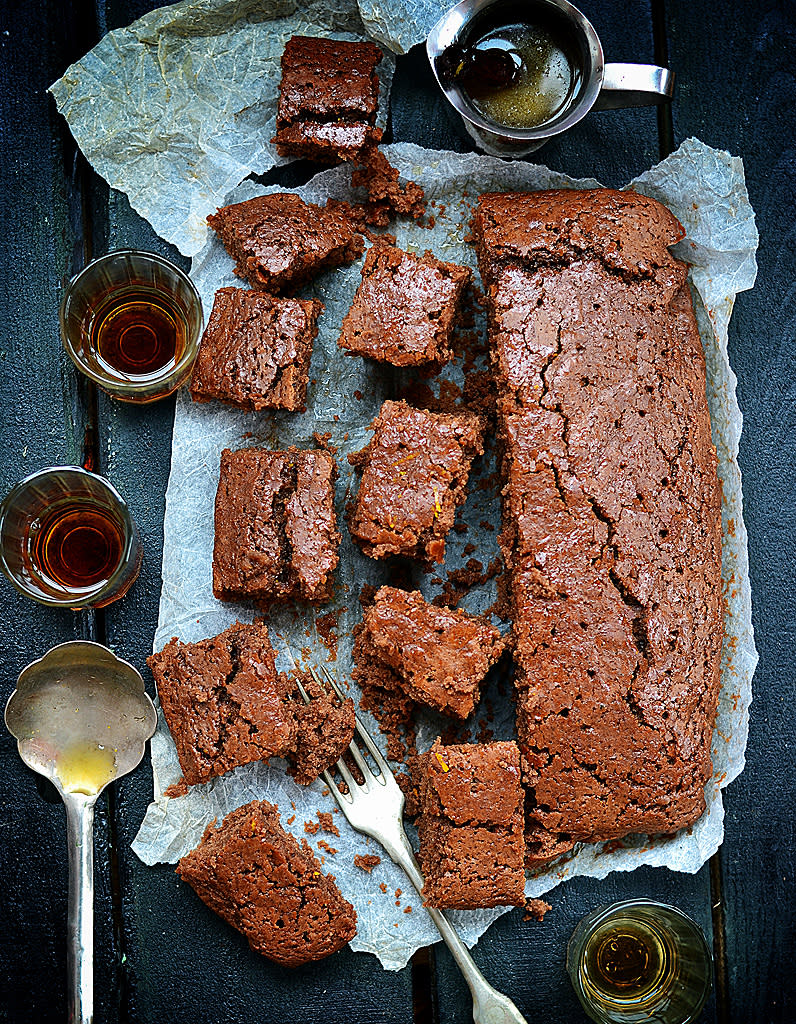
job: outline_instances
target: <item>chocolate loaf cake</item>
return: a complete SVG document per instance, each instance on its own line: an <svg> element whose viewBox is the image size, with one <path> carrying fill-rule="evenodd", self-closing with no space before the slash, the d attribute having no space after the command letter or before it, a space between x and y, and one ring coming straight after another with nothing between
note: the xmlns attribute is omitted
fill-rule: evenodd
<svg viewBox="0 0 796 1024"><path fill-rule="evenodd" d="M356 933L356 914L354 908L341 894L332 877L323 874L321 866L304 839L300 843L282 828L277 807L264 801L254 801L228 814L219 828L209 825L198 847L179 861L177 872L194 890L207 906L244 935L252 949L279 964L292 967L324 958L342 948Z"/></svg>
<svg viewBox="0 0 796 1024"><path fill-rule="evenodd" d="M685 233L676 218L658 202L634 193L565 190L530 194L490 194L480 197L473 230L488 303L490 339L499 394L499 419L504 449L504 527L501 542L511 582L517 674L519 743L527 763L529 861L545 861L579 842L618 838L631 833L671 833L694 822L705 808L704 786L712 771L710 748L719 687L722 636L720 492L705 392L705 363L686 278L688 269L667 250Z"/></svg>

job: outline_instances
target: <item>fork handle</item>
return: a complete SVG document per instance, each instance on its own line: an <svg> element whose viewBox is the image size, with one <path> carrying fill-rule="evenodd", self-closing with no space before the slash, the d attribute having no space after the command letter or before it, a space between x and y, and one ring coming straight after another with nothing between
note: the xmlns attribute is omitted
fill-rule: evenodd
<svg viewBox="0 0 796 1024"><path fill-rule="evenodd" d="M462 940L443 912L432 907L425 907L466 980L473 999L473 1024L527 1024L526 1020L508 997L494 989L485 979L476 965ZM402 868L420 895L424 884L418 863L402 829L397 842L381 841L392 860Z"/></svg>

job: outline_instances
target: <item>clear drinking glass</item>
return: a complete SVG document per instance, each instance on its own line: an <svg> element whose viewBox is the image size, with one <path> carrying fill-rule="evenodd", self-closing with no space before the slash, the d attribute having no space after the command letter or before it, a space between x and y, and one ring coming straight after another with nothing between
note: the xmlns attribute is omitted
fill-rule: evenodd
<svg viewBox="0 0 796 1024"><path fill-rule="evenodd" d="M0 505L0 568L21 593L45 605L75 609L104 606L123 596L137 577L142 559L142 548L138 532L125 502L113 486L104 478L78 467L51 467L32 474L14 486Z"/></svg>
<svg viewBox="0 0 796 1024"><path fill-rule="evenodd" d="M639 1024L653 1020L661 1024L691 1024L700 1013L712 985L712 957L703 933L695 923L674 907L646 900L630 900L598 908L581 920L571 938L567 950L567 969L579 1000L588 1016L599 1024Z"/></svg>
<svg viewBox="0 0 796 1024"><path fill-rule="evenodd" d="M178 388L188 376L197 352L203 326L202 301L191 279L171 262L155 254L131 250L111 252L91 262L68 283L60 308L61 333L64 347L78 368L111 396L127 402L146 403L166 397Z"/></svg>

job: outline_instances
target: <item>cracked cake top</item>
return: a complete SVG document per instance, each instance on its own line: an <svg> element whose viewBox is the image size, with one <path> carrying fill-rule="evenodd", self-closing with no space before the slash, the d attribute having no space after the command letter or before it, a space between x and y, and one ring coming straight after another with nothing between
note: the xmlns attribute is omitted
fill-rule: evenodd
<svg viewBox="0 0 796 1024"><path fill-rule="evenodd" d="M687 268L667 250L683 233L672 214L653 200L628 192L560 190L546 193L482 196L474 220L474 233L487 296L505 474L503 552L510 578L518 675L518 735L527 766L530 860L546 860L582 840L618 838L633 832L672 832L696 820L704 809L704 785L711 772L710 748L719 684L722 634L720 493L705 390L705 363L687 284Z"/></svg>

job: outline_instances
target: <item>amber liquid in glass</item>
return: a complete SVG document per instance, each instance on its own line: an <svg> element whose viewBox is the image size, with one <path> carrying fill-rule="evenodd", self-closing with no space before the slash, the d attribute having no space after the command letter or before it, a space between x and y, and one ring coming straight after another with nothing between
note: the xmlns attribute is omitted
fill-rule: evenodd
<svg viewBox="0 0 796 1024"><path fill-rule="evenodd" d="M667 948L654 933L626 922L598 935L595 941L590 942L586 950L586 969L590 980L607 998L641 1000L648 994L657 990L664 974L673 967Z"/></svg>
<svg viewBox="0 0 796 1024"><path fill-rule="evenodd" d="M92 588L110 578L121 562L124 548L124 538L121 528L106 512L89 501L83 500L58 507L44 514L31 528L27 554L28 568L34 575L47 578L62 589L76 593Z"/></svg>
<svg viewBox="0 0 796 1024"><path fill-rule="evenodd" d="M184 313L168 295L143 285L116 290L98 307L92 320L90 335L90 345L97 357L114 375L143 376L157 373L176 365L184 351L187 335L187 324Z"/></svg>

